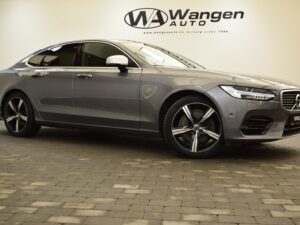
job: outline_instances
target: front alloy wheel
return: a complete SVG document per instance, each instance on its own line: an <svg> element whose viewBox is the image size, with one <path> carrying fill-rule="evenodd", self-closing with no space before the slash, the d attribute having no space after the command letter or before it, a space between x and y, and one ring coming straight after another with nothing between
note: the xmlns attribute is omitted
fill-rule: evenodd
<svg viewBox="0 0 300 225"><path fill-rule="evenodd" d="M218 113L212 104L205 99L202 99L198 97L189 96L181 99L173 104L166 115L165 126L165 132L166 140L180 153L193 158L205 158L213 156L219 149L223 142L222 129L222 122Z"/></svg>
<svg viewBox="0 0 300 225"><path fill-rule="evenodd" d="M31 136L38 132L41 126L35 123L33 110L29 100L23 93L16 92L6 98L4 104L4 110L3 115L5 124L8 131L14 136L22 137L26 137Z"/></svg>
<svg viewBox="0 0 300 225"><path fill-rule="evenodd" d="M9 127L9 129L13 131L14 132L18 133L23 130L26 125L28 118L28 111L26 106L24 102L21 98L17 97L13 98L11 98L8 102L8 107L6 111L6 119L5 117L6 122Z"/></svg>

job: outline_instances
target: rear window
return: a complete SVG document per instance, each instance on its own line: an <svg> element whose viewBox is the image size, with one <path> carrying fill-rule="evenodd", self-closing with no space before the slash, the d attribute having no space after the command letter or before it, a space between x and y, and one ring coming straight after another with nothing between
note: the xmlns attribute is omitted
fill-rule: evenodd
<svg viewBox="0 0 300 225"><path fill-rule="evenodd" d="M74 66L76 58L76 56L78 52L79 44L68 44L70 45L57 46L52 48L52 49L42 52L37 55L33 56L28 62L28 64L33 66L52 67L57 67Z"/></svg>

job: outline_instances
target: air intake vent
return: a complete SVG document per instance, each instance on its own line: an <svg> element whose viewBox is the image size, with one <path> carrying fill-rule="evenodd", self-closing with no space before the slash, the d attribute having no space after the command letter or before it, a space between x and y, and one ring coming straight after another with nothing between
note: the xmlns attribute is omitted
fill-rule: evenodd
<svg viewBox="0 0 300 225"><path fill-rule="evenodd" d="M282 103L282 107L287 110L292 111L300 111L300 91L285 91L283 92L282 93L281 99Z"/></svg>
<svg viewBox="0 0 300 225"><path fill-rule="evenodd" d="M297 135L295 134L300 134L300 125L296 126L289 126L287 125L284 130L283 135L284 137L288 136Z"/></svg>
<svg viewBox="0 0 300 225"><path fill-rule="evenodd" d="M266 117L254 116L245 119L241 127L241 131L246 135L263 135L268 131L272 124L273 120L269 118Z"/></svg>

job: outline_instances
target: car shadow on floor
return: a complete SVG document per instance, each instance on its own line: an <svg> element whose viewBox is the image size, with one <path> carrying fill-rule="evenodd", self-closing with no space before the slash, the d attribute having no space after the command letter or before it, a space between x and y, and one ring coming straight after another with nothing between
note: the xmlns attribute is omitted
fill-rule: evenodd
<svg viewBox="0 0 300 225"><path fill-rule="evenodd" d="M300 157L300 152L298 149L292 148L288 146L285 146L282 144L279 145L277 141L272 143L251 144L239 145L230 145L225 147L225 151L222 152L218 157L218 158L229 159L239 159L259 161L278 161L285 160L289 159L292 160L297 157Z"/></svg>
<svg viewBox="0 0 300 225"><path fill-rule="evenodd" d="M43 128L37 135L31 139L22 139L24 140L38 143L42 141L55 143L78 144L85 146L85 148L92 147L97 149L97 146L105 147L113 150L125 152L130 148L130 152L144 152L149 157L175 158L179 158L165 142L164 140L158 137L150 137L131 135L106 133L97 131L78 130L49 128ZM300 151L289 146L279 145L275 143L243 145L229 145L224 147L221 152L215 159L237 159L266 161L277 160L286 160L300 155ZM6 131L1 129L0 134L2 136L10 136Z"/></svg>

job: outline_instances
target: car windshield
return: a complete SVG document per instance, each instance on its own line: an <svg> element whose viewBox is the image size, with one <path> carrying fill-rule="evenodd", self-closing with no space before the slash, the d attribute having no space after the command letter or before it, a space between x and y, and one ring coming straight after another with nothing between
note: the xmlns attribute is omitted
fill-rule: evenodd
<svg viewBox="0 0 300 225"><path fill-rule="evenodd" d="M204 69L205 68L196 63L176 53L163 49L159 47L142 43L132 42L123 42L125 43L121 43L132 52L136 54L139 57L148 63L154 66L170 67L179 68L200 68Z"/></svg>

